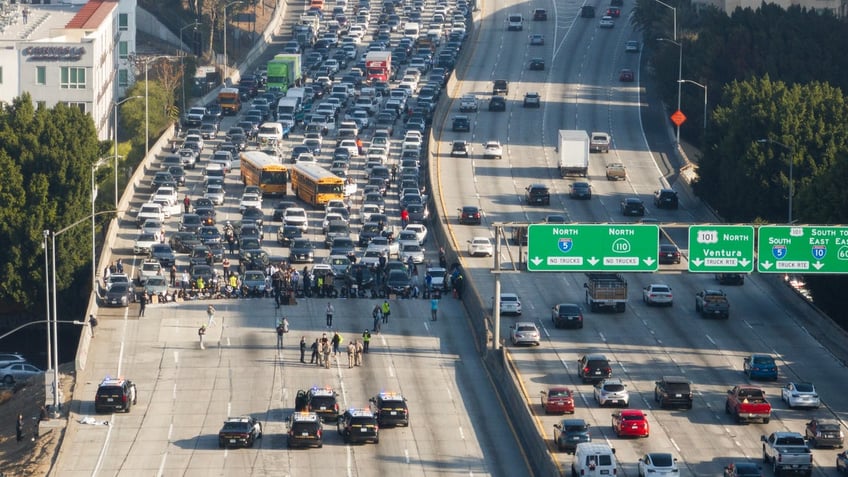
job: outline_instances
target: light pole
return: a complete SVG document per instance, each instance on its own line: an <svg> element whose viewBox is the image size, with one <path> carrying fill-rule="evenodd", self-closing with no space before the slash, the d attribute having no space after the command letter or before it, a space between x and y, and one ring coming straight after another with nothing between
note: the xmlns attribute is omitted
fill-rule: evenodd
<svg viewBox="0 0 848 477"><path fill-rule="evenodd" d="M95 202L97 194L97 189L95 179L96 170L101 166L105 164L105 159L100 159L99 161L92 165L91 172L91 221L92 243L92 293L97 289L97 282L96 275L97 271L96 254L96 245Z"/></svg>
<svg viewBox="0 0 848 477"><path fill-rule="evenodd" d="M127 97L120 101L113 101L114 131L114 172L115 176L114 189L115 196L114 198L116 211L118 207L118 160L119 156L118 152L118 106L130 100L143 98L137 94L136 96Z"/></svg>
<svg viewBox="0 0 848 477"><path fill-rule="evenodd" d="M228 78L229 67L228 63L227 42L227 9L231 6L237 4L243 3L243 0L236 0L225 5L223 13L224 18L224 36L223 40L224 68L224 76L223 81L226 81L226 78Z"/></svg>
<svg viewBox="0 0 848 477"><path fill-rule="evenodd" d="M678 78L677 82L678 84L677 101L677 111L680 111L681 105L682 76L682 43L675 40L670 39L666 38L658 38L657 41L664 41L672 43L678 46L679 52L678 74ZM676 123L676 145L680 145L680 125Z"/></svg>
<svg viewBox="0 0 848 477"><path fill-rule="evenodd" d="M794 184L793 170L794 162L795 148L769 138L757 139L757 142L763 144L767 143L776 145L781 147L790 153L789 162L789 170L788 201L787 224L791 225L793 222L793 206Z"/></svg>
<svg viewBox="0 0 848 477"><path fill-rule="evenodd" d="M189 27L194 27L196 32L196 29L199 24L200 23L196 21L193 23L180 28L180 63L182 80L181 85L182 92L181 99L181 107L180 116L184 115L186 110L185 95L185 75L184 62L185 52L183 48L183 39L182 35L184 30Z"/></svg>
<svg viewBox="0 0 848 477"><path fill-rule="evenodd" d="M708 88L706 84L701 84L692 80L682 79L677 81L680 83L690 83L700 87L704 90L704 100L703 123L703 129L706 130L707 124L708 97Z"/></svg>
<svg viewBox="0 0 848 477"><path fill-rule="evenodd" d="M672 10L673 14L673 41L677 41L678 38L677 33L676 8L660 0L653 0L660 4Z"/></svg>
<svg viewBox="0 0 848 477"><path fill-rule="evenodd" d="M51 335L50 320L51 316L50 297L49 266L49 245L48 241L49 235L49 230L43 230L43 241L42 245L44 249L45 271L45 298L46 312L47 334L47 363L45 369L49 369L52 365L51 348Z"/></svg>

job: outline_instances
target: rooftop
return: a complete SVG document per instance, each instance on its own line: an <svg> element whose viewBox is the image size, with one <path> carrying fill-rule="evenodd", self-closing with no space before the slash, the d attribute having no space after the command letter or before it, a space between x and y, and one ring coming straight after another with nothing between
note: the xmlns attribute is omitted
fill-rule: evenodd
<svg viewBox="0 0 848 477"><path fill-rule="evenodd" d="M10 3L6 0L0 0L0 42L12 42L24 40L36 41L52 37L51 31L64 29L82 8L78 5L57 4L53 5Z"/></svg>

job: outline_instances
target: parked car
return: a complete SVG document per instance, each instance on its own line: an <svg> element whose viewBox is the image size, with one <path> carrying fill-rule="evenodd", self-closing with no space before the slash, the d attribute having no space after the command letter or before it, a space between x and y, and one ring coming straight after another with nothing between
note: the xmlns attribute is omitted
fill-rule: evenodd
<svg viewBox="0 0 848 477"><path fill-rule="evenodd" d="M29 363L12 363L0 369L0 377L2 377L2 381L7 384L12 384L21 381L25 381L32 377L44 373L44 371Z"/></svg>

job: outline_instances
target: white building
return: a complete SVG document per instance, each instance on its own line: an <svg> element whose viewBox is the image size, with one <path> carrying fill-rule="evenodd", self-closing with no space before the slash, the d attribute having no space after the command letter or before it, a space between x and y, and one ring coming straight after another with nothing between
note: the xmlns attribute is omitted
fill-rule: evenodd
<svg viewBox="0 0 848 477"><path fill-rule="evenodd" d="M99 139L104 140L112 136L112 113L114 101L122 96L133 79L132 66L128 59L129 53L135 51L135 20L136 0L67 0L63 3L51 4L24 4L0 0L0 101L9 102L26 91L31 95L34 103L52 107L60 102L79 107L93 117Z"/></svg>

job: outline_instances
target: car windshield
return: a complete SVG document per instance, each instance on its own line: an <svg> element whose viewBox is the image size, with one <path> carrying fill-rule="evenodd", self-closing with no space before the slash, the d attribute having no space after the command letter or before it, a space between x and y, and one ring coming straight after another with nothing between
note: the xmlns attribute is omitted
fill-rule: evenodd
<svg viewBox="0 0 848 477"><path fill-rule="evenodd" d="M568 397L571 393L567 390L552 390L548 392L548 397Z"/></svg>
<svg viewBox="0 0 848 477"><path fill-rule="evenodd" d="M654 286L651 290L655 293L668 293L669 291L668 287L662 286Z"/></svg>
<svg viewBox="0 0 848 477"><path fill-rule="evenodd" d="M753 358L753 364L760 365L774 365L774 360L770 357L761 356L757 356Z"/></svg>
<svg viewBox="0 0 848 477"><path fill-rule="evenodd" d="M814 392L814 388L812 384L808 383L796 383L795 386L796 391L806 393Z"/></svg>
<svg viewBox="0 0 848 477"><path fill-rule="evenodd" d="M302 433L306 433L313 434L317 432L319 426L317 422L311 422L295 421L292 426L291 429L296 436Z"/></svg>
<svg viewBox="0 0 848 477"><path fill-rule="evenodd" d="M572 424L570 425L565 425L563 429L567 432L580 432L588 430L585 424Z"/></svg>
<svg viewBox="0 0 848 477"><path fill-rule="evenodd" d="M534 327L529 325L524 325L526 326L519 326L517 327L517 331L522 332L531 332L535 331L535 328Z"/></svg>
<svg viewBox="0 0 848 477"><path fill-rule="evenodd" d="M563 307L561 306L559 309L559 315L562 316L568 316L575 315L579 314L579 308L573 306Z"/></svg>
<svg viewBox="0 0 848 477"><path fill-rule="evenodd" d="M248 424L240 421L234 422L225 422L222 431L229 431L246 432L248 429Z"/></svg>
<svg viewBox="0 0 848 477"><path fill-rule="evenodd" d="M627 414L629 415L624 415L623 414L622 419L626 421L641 421L645 418L641 415L635 415Z"/></svg>
<svg viewBox="0 0 848 477"><path fill-rule="evenodd" d="M625 390L624 385L620 384L608 384L604 385L604 390L608 392L620 392Z"/></svg>
<svg viewBox="0 0 848 477"><path fill-rule="evenodd" d="M592 360L588 361L587 366L594 368L604 368L609 366L607 361L600 360Z"/></svg>
<svg viewBox="0 0 848 477"><path fill-rule="evenodd" d="M514 302L518 301L517 297L513 296L506 296L502 295L501 297L501 301L504 302Z"/></svg>
<svg viewBox="0 0 848 477"><path fill-rule="evenodd" d="M599 455L587 455L586 460L586 465L590 467L596 465L604 466L608 466L612 465L611 455L605 454L601 454Z"/></svg>
<svg viewBox="0 0 848 477"><path fill-rule="evenodd" d="M660 453L662 454L652 454L651 459L655 467L671 467L673 464L673 459L671 454Z"/></svg>
<svg viewBox="0 0 848 477"><path fill-rule="evenodd" d="M310 406L314 409L319 409L323 408L328 409L333 409L336 402L334 397L330 396L313 396L310 401Z"/></svg>
<svg viewBox="0 0 848 477"><path fill-rule="evenodd" d="M689 388L688 384L682 383L666 383L665 387L668 392L673 393L689 393Z"/></svg>

